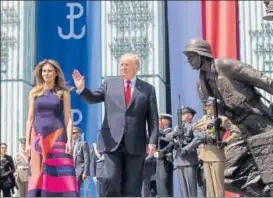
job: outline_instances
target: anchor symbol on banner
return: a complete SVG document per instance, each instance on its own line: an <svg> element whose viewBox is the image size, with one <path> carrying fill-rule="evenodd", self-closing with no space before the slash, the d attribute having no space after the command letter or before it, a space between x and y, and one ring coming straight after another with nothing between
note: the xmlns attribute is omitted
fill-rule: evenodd
<svg viewBox="0 0 273 198"><path fill-rule="evenodd" d="M63 39L67 40L72 38L76 39L80 39L85 35L86 29L86 25L82 26L80 34L75 34L74 29L75 18L76 19L78 19L83 16L83 7L80 3L76 2L72 3L68 3L66 4L70 11L69 13L66 17L69 21L69 28L70 30L69 34L65 35L63 32L63 30L59 25L58 28L58 35ZM74 9L75 7L79 8L79 13L75 14Z"/></svg>

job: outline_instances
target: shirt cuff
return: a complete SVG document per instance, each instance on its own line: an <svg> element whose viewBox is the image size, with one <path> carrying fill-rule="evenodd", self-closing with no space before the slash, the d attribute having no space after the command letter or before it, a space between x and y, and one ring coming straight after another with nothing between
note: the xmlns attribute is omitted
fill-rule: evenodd
<svg viewBox="0 0 273 198"><path fill-rule="evenodd" d="M81 94L85 88L85 87L79 90L76 90L77 94Z"/></svg>

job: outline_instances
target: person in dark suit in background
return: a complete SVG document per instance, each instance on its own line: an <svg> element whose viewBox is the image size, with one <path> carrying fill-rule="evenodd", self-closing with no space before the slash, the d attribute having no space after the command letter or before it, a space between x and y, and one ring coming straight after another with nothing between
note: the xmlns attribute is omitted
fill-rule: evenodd
<svg viewBox="0 0 273 198"><path fill-rule="evenodd" d="M97 168L104 168L104 171L107 172L107 170L105 166L103 165L104 161L104 155L97 150L97 143L93 143L91 146L90 150L91 166L91 175L94 183L95 183L98 192L101 197L104 197L104 193L106 192L108 182L107 181L101 174L97 174L97 172L102 172L103 171L102 169L98 171L97 170Z"/></svg>
<svg viewBox="0 0 273 198"><path fill-rule="evenodd" d="M85 180L88 178L86 177L90 175L90 154L89 147L88 143L82 140L81 137L81 131L79 127L73 127L73 142L72 147L73 157L75 164L75 168L77 181L79 189L80 190L84 180Z"/></svg>
<svg viewBox="0 0 273 198"><path fill-rule="evenodd" d="M93 143L90 148L90 159L91 173L92 179L95 184L97 184L97 178L96 169L97 159L98 161L101 155L98 153L97 148L97 144L95 143Z"/></svg>
<svg viewBox="0 0 273 198"><path fill-rule="evenodd" d="M92 104L103 102L105 107L105 115L99 135L97 144L99 151L104 153L105 161L104 166L106 166L108 171L103 171L98 173L109 179L109 184L104 196L137 197L141 196L142 179L143 175L144 158L146 151L149 156L153 156L155 151L158 138L158 112L156 95L154 86L144 81L139 79L136 75L140 68L140 61L138 56L134 54L125 54L120 57L121 77L115 77L106 79L98 90L92 91L85 87L85 83L84 78L79 71L74 70L72 76L78 93L87 103ZM146 123L148 124L149 138L149 142L147 147L146 140Z"/></svg>
<svg viewBox="0 0 273 198"><path fill-rule="evenodd" d="M0 163L0 195L2 191L3 197L11 197L11 193L14 194L14 188L18 189L18 187L15 181L14 173L15 171L14 162L11 155L7 155L7 144L5 143L1 143L1 147L0 158L1 156Z"/></svg>

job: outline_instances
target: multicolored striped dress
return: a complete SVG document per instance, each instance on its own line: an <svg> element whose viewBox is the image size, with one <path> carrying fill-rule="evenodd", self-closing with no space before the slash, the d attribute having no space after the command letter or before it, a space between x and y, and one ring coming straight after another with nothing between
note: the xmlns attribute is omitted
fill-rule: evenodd
<svg viewBox="0 0 273 198"><path fill-rule="evenodd" d="M28 197L79 197L79 192L76 180L73 158L71 154L65 153L65 147L67 140L67 136L63 119L63 101L49 90L46 90L45 95L36 97L35 102L35 116L33 128L31 135L31 151L30 166L28 188Z"/></svg>

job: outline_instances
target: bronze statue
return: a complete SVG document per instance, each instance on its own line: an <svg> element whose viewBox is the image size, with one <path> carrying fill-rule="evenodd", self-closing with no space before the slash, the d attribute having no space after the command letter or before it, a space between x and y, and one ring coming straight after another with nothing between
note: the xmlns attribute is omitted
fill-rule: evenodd
<svg viewBox="0 0 273 198"><path fill-rule="evenodd" d="M273 147L273 106L267 99L262 96L256 88L262 89L273 95L273 79L269 78L245 63L228 58L214 59L212 53L210 44L204 40L200 39L191 39L183 52L187 57L188 61L193 69L201 71L197 85L199 95L205 111L205 102L209 96L214 97L220 100L219 113L229 118L241 131L241 136L239 140L226 148L225 185L226 190L251 196L273 196L273 155L272 151ZM266 100L267 104L262 101L262 97Z"/></svg>

